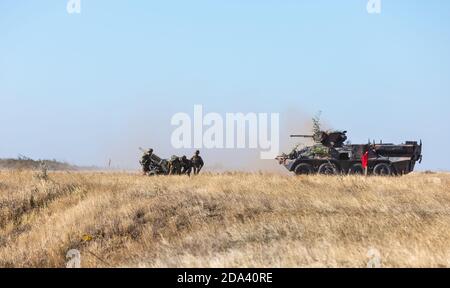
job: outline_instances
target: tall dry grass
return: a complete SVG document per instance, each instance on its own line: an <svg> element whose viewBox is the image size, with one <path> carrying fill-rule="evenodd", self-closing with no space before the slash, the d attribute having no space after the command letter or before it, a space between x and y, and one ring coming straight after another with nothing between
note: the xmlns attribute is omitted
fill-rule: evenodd
<svg viewBox="0 0 450 288"><path fill-rule="evenodd" d="M58 172L49 173L49 181L37 179L31 171L1 171L0 176L0 267L65 267L67 250L78 249L81 254L81 266L86 267L357 267L366 267L369 258L368 251L372 248L379 251L382 267L450 267L450 174L416 174L398 178L352 177L298 177L257 173L253 174L235 173L201 175L190 178L182 176L145 177L130 173Z"/></svg>

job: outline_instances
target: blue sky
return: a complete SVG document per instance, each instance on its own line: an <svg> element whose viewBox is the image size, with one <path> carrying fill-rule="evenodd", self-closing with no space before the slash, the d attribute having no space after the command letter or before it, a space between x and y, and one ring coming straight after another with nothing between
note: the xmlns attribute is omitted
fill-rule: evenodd
<svg viewBox="0 0 450 288"><path fill-rule="evenodd" d="M207 112L280 112L283 120L298 114L298 131L305 126L300 122L321 110L327 123L334 128L348 130L352 143L365 142L370 138L394 142L423 139L425 147L422 169L450 170L450 156L440 150L450 145L449 123L450 85L450 1L382 0L382 14L367 14L366 0L326 1L213 0L193 1L127 1L81 0L81 14L67 14L65 0L41 1L1 0L0 5L0 157L16 157L19 153L35 158L54 158L83 165L105 165L110 157L118 168L137 168L138 146L152 146L165 156L175 153L170 146L170 117L177 112L192 112L193 104L202 104ZM209 151L209 157L220 156L221 151ZM296 130L296 123L281 123L286 126Z"/></svg>

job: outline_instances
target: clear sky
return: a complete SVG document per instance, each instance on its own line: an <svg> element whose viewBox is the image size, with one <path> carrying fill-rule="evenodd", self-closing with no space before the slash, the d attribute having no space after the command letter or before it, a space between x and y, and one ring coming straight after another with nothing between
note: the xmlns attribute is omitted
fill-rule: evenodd
<svg viewBox="0 0 450 288"><path fill-rule="evenodd" d="M131 1L81 0L81 14L67 14L65 0L33 1L1 0L0 8L0 157L16 157L19 153L34 158L54 158L82 165L105 165L110 157L116 167L137 168L138 146L153 147L164 156L178 153L170 148L170 117L177 112L192 112L194 104L202 104L207 112L279 112L284 120L291 114L305 120L321 109L328 124L334 128L348 130L352 143L365 142L370 138L394 142L423 139L424 143L424 161L419 169L450 170L450 132L450 0L382 0L381 14L367 14L365 0L326 1L274 0ZM304 123L300 122L294 132L304 132ZM294 131L297 123L281 123Z"/></svg>

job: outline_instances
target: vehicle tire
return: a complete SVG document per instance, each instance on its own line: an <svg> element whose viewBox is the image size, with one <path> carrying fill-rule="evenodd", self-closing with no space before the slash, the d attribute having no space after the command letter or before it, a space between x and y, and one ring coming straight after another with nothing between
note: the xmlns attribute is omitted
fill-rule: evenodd
<svg viewBox="0 0 450 288"><path fill-rule="evenodd" d="M157 174L158 173L154 170L148 172L148 176L156 176Z"/></svg>
<svg viewBox="0 0 450 288"><path fill-rule="evenodd" d="M363 175L364 173L364 167L363 169L362 164L355 164L351 166L348 172L349 175Z"/></svg>
<svg viewBox="0 0 450 288"><path fill-rule="evenodd" d="M296 175L309 175L314 173L314 169L313 169L312 165L311 165L307 163L300 163L295 167L294 171Z"/></svg>
<svg viewBox="0 0 450 288"><path fill-rule="evenodd" d="M318 173L324 175L336 175L339 173L339 169L338 168L335 164L329 163L324 163L321 165L320 166L318 170Z"/></svg>
<svg viewBox="0 0 450 288"><path fill-rule="evenodd" d="M376 165L373 170L373 174L377 176L388 176L392 175L392 170L391 166L387 163L380 163Z"/></svg>

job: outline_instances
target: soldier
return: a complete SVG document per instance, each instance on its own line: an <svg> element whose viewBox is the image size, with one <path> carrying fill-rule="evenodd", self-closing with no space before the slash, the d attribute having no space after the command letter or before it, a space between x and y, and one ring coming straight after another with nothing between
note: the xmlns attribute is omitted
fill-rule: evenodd
<svg viewBox="0 0 450 288"><path fill-rule="evenodd" d="M179 157L173 155L170 160L168 165L169 167L169 175L179 175L181 171L181 163Z"/></svg>
<svg viewBox="0 0 450 288"><path fill-rule="evenodd" d="M142 167L143 175L145 175L150 171L151 157L152 153L153 155L153 149L149 149L143 154L141 159L140 162L140 163Z"/></svg>
<svg viewBox="0 0 450 288"><path fill-rule="evenodd" d="M337 131L333 131L335 132L321 132L321 137L319 142L323 145L327 147L342 147L342 146L347 139L346 135L347 131L341 131L343 132Z"/></svg>
<svg viewBox="0 0 450 288"><path fill-rule="evenodd" d="M181 174L185 174L189 176L190 176L192 169L192 164L191 160L187 159L187 157L185 155L180 158L181 168Z"/></svg>
<svg viewBox="0 0 450 288"><path fill-rule="evenodd" d="M368 151L369 153L369 158L379 158L379 155L376 149L376 145L375 144L371 144L369 147Z"/></svg>
<svg viewBox="0 0 450 288"><path fill-rule="evenodd" d="M329 135L328 136L327 140L330 146L333 147L342 147L342 146L347 139L346 133L348 132L346 131L341 131L343 132L337 131L327 134Z"/></svg>
<svg viewBox="0 0 450 288"><path fill-rule="evenodd" d="M200 171L204 165L204 163L202 157L199 155L201 151L197 150L194 155L191 159L192 166L194 171L194 175L200 174L199 173Z"/></svg>

